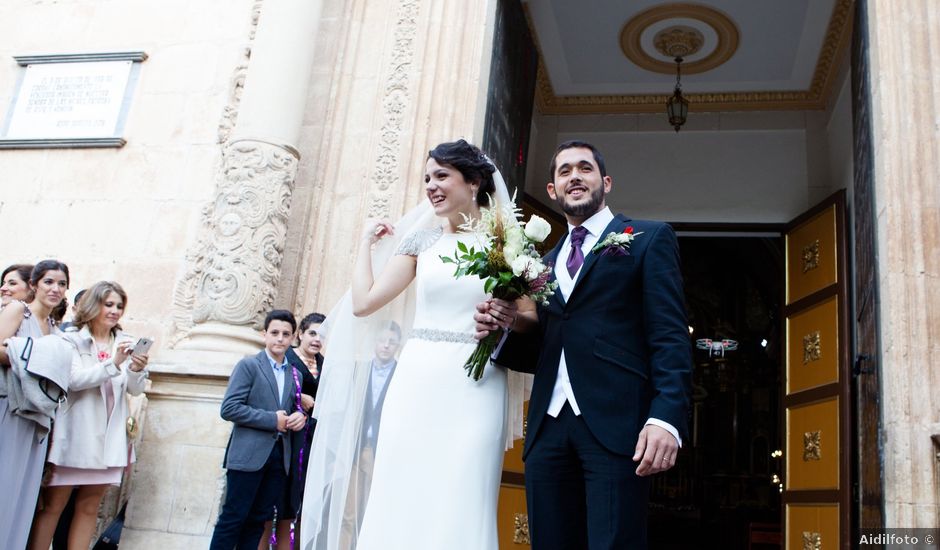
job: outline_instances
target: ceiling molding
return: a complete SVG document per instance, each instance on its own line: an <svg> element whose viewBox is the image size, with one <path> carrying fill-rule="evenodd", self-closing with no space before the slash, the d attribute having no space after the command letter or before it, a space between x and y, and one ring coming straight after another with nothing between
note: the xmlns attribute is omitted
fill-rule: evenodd
<svg viewBox="0 0 940 550"><path fill-rule="evenodd" d="M690 102L690 111L695 112L771 110L821 110L827 107L829 95L837 76L839 64L849 42L852 28L852 11L855 0L837 0L830 19L809 89L794 91L727 92L721 93L683 93ZM531 18L526 10L527 19L539 53L539 64L536 88L536 106L542 114L606 114L651 113L664 111L669 94L597 95L556 96L551 84Z"/></svg>

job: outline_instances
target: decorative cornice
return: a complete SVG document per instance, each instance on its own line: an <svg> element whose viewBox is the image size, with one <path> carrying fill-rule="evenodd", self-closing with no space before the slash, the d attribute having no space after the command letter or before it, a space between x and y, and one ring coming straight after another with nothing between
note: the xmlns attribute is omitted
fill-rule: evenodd
<svg viewBox="0 0 940 550"><path fill-rule="evenodd" d="M697 112L776 110L821 110L826 108L828 95L835 81L838 68L837 62L848 44L851 31L853 0L838 0L831 17L809 89L796 91L723 92L713 93L683 93L691 104L690 110ZM668 94L556 96L542 60L542 54L536 38L536 46L539 50L539 65L536 89L536 105L542 114L607 114L650 113L663 111L668 98ZM526 11L530 29L534 28ZM687 67L683 64L683 73L688 74Z"/></svg>

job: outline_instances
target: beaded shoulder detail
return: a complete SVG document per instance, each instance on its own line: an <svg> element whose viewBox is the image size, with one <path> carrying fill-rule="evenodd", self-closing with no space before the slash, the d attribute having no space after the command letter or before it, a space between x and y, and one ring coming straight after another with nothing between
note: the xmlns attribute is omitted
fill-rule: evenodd
<svg viewBox="0 0 940 550"><path fill-rule="evenodd" d="M26 303L19 300L13 300L23 305L24 307L23 318L26 319L30 318L32 315L32 313L30 309ZM0 305L0 310L2 310L5 306ZM13 301L9 302L13 304Z"/></svg>
<svg viewBox="0 0 940 550"><path fill-rule="evenodd" d="M437 228L420 230L410 234L403 238L396 251L396 255L403 255L418 256L420 253L429 248L440 239L443 234L443 227L439 226Z"/></svg>

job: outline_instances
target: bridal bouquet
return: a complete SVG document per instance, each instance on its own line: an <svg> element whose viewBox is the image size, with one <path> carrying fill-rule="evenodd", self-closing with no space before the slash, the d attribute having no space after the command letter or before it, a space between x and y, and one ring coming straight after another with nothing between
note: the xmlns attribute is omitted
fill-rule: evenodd
<svg viewBox="0 0 940 550"><path fill-rule="evenodd" d="M535 215L531 216L528 222L522 223L520 210L511 203L507 205L497 205L491 200L492 207L481 209L480 220L469 219L459 228L479 235L482 248L468 247L459 241L453 258L441 256L442 262L456 264L455 278L473 274L484 280L484 290L496 298L509 301L522 297L527 297L539 303L546 303L557 287L557 282L550 282L551 268L542 262L536 246L547 238L552 229L547 221ZM501 337L499 332L493 332L478 343L476 348L464 365L469 377L476 381L482 377L484 368Z"/></svg>

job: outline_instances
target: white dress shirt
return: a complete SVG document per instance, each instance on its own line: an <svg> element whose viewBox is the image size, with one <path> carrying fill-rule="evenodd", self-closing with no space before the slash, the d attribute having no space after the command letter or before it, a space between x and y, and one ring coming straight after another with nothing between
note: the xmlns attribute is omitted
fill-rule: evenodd
<svg viewBox="0 0 940 550"><path fill-rule="evenodd" d="M572 410L576 416L580 416L581 412L572 388L570 382L564 350L562 349L555 383L547 412L551 417L557 417L567 401L570 405ZM567 302L574 288L583 267L578 270L574 277L570 276L566 264L571 250L570 235L575 226L568 224L568 232L556 258L555 265L555 276L558 283L558 290ZM581 249L586 259L591 250L597 242L604 230L614 218L608 206L596 213L581 224L588 231L582 244ZM646 423L655 425L667 430L675 437L681 448L681 439L676 428L670 424L659 419L649 418Z"/></svg>
<svg viewBox="0 0 940 550"><path fill-rule="evenodd" d="M285 356L281 364L277 363L265 349L265 353L272 368L275 377L276 385L278 389L278 400L279 404L283 402L284 394L285 390L284 385L286 367L289 365Z"/></svg>

